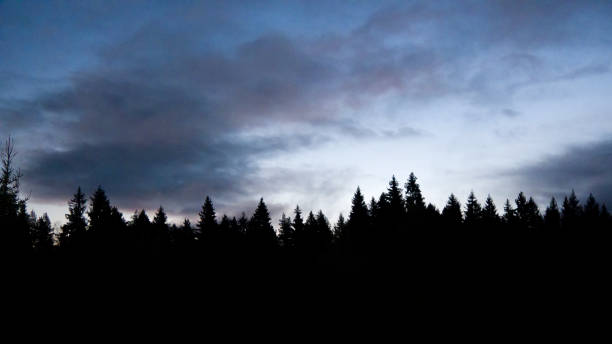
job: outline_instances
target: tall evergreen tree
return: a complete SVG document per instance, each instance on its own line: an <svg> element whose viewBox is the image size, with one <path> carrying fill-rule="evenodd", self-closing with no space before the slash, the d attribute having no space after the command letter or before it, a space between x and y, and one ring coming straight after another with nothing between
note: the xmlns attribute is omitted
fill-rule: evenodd
<svg viewBox="0 0 612 344"><path fill-rule="evenodd" d="M542 224L542 217L538 207L536 203L532 197L530 197L527 203L526 209L527 213L526 220L527 230L532 231L537 231L541 228Z"/></svg>
<svg viewBox="0 0 612 344"><path fill-rule="evenodd" d="M20 179L22 175L19 169L15 169L14 161L16 154L12 140L10 136L0 151L0 158L1 162L0 171L0 229L2 232L0 238L3 242L0 252L9 255L16 253L25 253L31 249L30 226L25 226L24 222L18 220L21 206L25 207L27 199L19 199L19 187Z"/></svg>
<svg viewBox="0 0 612 344"><path fill-rule="evenodd" d="M406 208L406 212L411 221L415 221L417 219L422 218L426 208L423 196L422 195L419 184L417 183L417 179L413 172L411 173L407 182L405 185L406 191L406 198L405 202Z"/></svg>
<svg viewBox="0 0 612 344"><path fill-rule="evenodd" d="M465 221L466 227L475 229L479 229L482 219L483 214L482 213L482 208L480 204L475 196L473 190L469 195L467 200L465 214Z"/></svg>
<svg viewBox="0 0 612 344"><path fill-rule="evenodd" d="M53 229L51 225L51 222L46 212L37 221L34 230L34 245L36 252L43 254L48 254L53 247Z"/></svg>
<svg viewBox="0 0 612 344"><path fill-rule="evenodd" d="M286 216L283 212L279 223L280 230L279 233L279 238L281 243L283 247L288 248L292 248L294 245L294 230L291 223L291 218Z"/></svg>
<svg viewBox="0 0 612 344"><path fill-rule="evenodd" d="M393 175L387 190L385 199L387 200L389 210L388 215L389 222L392 224L395 223L402 225L405 219L406 207L401 189L398 182ZM410 186L411 188L414 186ZM415 182L416 184L416 177ZM417 186L418 189L418 183ZM382 195L381 198L382 201Z"/></svg>
<svg viewBox="0 0 612 344"><path fill-rule="evenodd" d="M518 217L516 211L511 204L509 200L507 198L504 207L504 209L503 222L507 229L512 230L516 229L518 225Z"/></svg>
<svg viewBox="0 0 612 344"><path fill-rule="evenodd" d="M370 229L370 219L368 207L367 207L363 196L359 187L357 189L353 197L351 209L346 227L347 227L345 239L347 239L350 246L361 249L366 245L367 239Z"/></svg>
<svg viewBox="0 0 612 344"><path fill-rule="evenodd" d="M110 216L111 212L111 208L110 203L108 199L104 190L99 186L91 197L90 209L87 213L89 218L89 230L93 233L99 232L105 230L109 223Z"/></svg>
<svg viewBox="0 0 612 344"><path fill-rule="evenodd" d="M217 226L216 215L214 207L212 202L209 196L206 196L205 201L199 214L199 218L198 227L200 231L200 240L204 243L208 240L214 240L216 236Z"/></svg>
<svg viewBox="0 0 612 344"><path fill-rule="evenodd" d="M544 229L548 232L556 233L560 230L561 226L561 217L557 203L554 197L552 197L550 203L545 212L544 219Z"/></svg>
<svg viewBox="0 0 612 344"><path fill-rule="evenodd" d="M334 239L335 242L339 242L343 239L346 234L345 232L346 228L346 222L342 213L340 213L337 221L334 227L333 235Z"/></svg>
<svg viewBox="0 0 612 344"><path fill-rule="evenodd" d="M316 216L317 230L317 245L319 250L327 250L331 246L332 238L332 233L329 222L327 218L320 209Z"/></svg>
<svg viewBox="0 0 612 344"><path fill-rule="evenodd" d="M445 225L449 228L457 228L462 224L463 220L461 206L458 200L453 193L451 194L448 199L447 203L442 212L442 217Z"/></svg>
<svg viewBox="0 0 612 344"><path fill-rule="evenodd" d="M579 220L582 215L582 209L573 189L569 198L565 197L563 204L561 216L562 222L562 229L565 231L570 231L578 229L579 225Z"/></svg>
<svg viewBox="0 0 612 344"><path fill-rule="evenodd" d="M592 194L590 193L584 206L583 217L583 221L584 229L591 231L595 230L598 225L600 216L600 208L598 203Z"/></svg>
<svg viewBox="0 0 612 344"><path fill-rule="evenodd" d="M59 238L60 244L61 247L68 248L73 243L76 245L83 240L87 226L87 222L85 216L87 199L79 186L77 191L68 203L69 208L68 212L65 216L67 221L62 227L62 231Z"/></svg>
<svg viewBox="0 0 612 344"><path fill-rule="evenodd" d="M488 195L483 208L482 212L483 226L488 229L495 229L499 225L500 221L496 206L491 196Z"/></svg>
<svg viewBox="0 0 612 344"><path fill-rule="evenodd" d="M526 229L528 224L529 212L527 204L527 198L521 190L518 195L515 201L516 209L517 223L520 228L524 230Z"/></svg>
<svg viewBox="0 0 612 344"><path fill-rule="evenodd" d="M271 221L267 207L262 198L261 198L255 211L249 222L246 235L251 247L260 250L272 249L277 246L277 236L271 224Z"/></svg>

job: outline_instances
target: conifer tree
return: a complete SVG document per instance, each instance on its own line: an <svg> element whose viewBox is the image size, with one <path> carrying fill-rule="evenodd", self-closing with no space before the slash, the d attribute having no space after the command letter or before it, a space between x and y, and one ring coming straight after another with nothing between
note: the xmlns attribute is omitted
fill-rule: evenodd
<svg viewBox="0 0 612 344"><path fill-rule="evenodd" d="M342 213L340 213L337 221L334 227L333 237L335 242L338 242L342 240L346 234L345 232L346 228L346 223L344 217Z"/></svg>
<svg viewBox="0 0 612 344"><path fill-rule="evenodd" d="M359 249L363 248L366 244L368 235L370 230L370 220L368 207L367 207L363 196L359 187L357 189L353 197L351 209L346 228L347 235L344 237L348 240L347 244Z"/></svg>
<svg viewBox="0 0 612 344"><path fill-rule="evenodd" d="M154 218L153 223L155 226L162 227L167 229L168 224L167 223L167 216L162 206L160 206L156 212Z"/></svg>
<svg viewBox="0 0 612 344"><path fill-rule="evenodd" d="M465 224L468 228L479 229L478 227L481 225L482 217L482 208L480 204L475 196L473 190L469 195L467 200L465 214Z"/></svg>
<svg viewBox="0 0 612 344"><path fill-rule="evenodd" d="M561 217L557 203L554 197L552 197L550 203L545 212L544 219L544 227L546 231L550 232L555 233L559 231L561 226Z"/></svg>
<svg viewBox="0 0 612 344"><path fill-rule="evenodd" d="M583 217L583 224L586 230L593 231L597 226L599 221L600 215L600 209L599 205L592 194L590 193L584 206Z"/></svg>
<svg viewBox="0 0 612 344"><path fill-rule="evenodd" d="M51 222L46 212L36 221L34 229L34 246L37 253L44 254L48 254L51 250L53 246L53 229L51 225Z"/></svg>
<svg viewBox="0 0 612 344"><path fill-rule="evenodd" d="M329 222L327 218L320 209L316 216L317 230L317 244L319 249L324 250L328 249L331 245L332 237L332 233Z"/></svg>
<svg viewBox="0 0 612 344"><path fill-rule="evenodd" d="M516 211L511 204L508 198L506 201L504 207L504 211L503 220L504 224L508 229L512 230L516 229L518 221Z"/></svg>
<svg viewBox="0 0 612 344"><path fill-rule="evenodd" d="M527 203L526 207L527 213L526 220L527 230L532 231L537 231L541 228L542 222L542 217L540 213L539 208L536 203L532 197L530 197Z"/></svg>
<svg viewBox="0 0 612 344"><path fill-rule="evenodd" d="M497 209L491 196L488 195L483 208L482 213L483 225L488 229L493 229L499 225L500 219L498 214Z"/></svg>
<svg viewBox="0 0 612 344"><path fill-rule="evenodd" d="M77 191L68 203L69 208L68 212L65 216L68 221L62 227L62 231L60 235L60 247L66 247L71 246L71 242L78 246L78 241L82 242L87 227L87 223L85 216L87 199L79 186Z"/></svg>
<svg viewBox="0 0 612 344"><path fill-rule="evenodd" d="M211 199L207 195L205 201L199 214L199 218L198 227L200 231L200 240L204 243L208 240L214 240L216 236L217 227L216 214Z"/></svg>
<svg viewBox="0 0 612 344"><path fill-rule="evenodd" d="M273 249L277 244L277 239L275 231L271 224L271 221L267 207L262 198L261 198L255 211L249 222L246 235L251 247L260 250Z"/></svg>
<svg viewBox="0 0 612 344"><path fill-rule="evenodd" d="M393 175L386 193L385 198L387 204L389 209L388 214L390 224L391 223L396 223L400 225L404 222L404 219L406 211L406 207L402 193L402 191L397 180L394 175ZM383 198L381 194L381 202ZM413 185L409 187L413 188ZM415 182L416 184L416 177Z"/></svg>
<svg viewBox="0 0 612 344"><path fill-rule="evenodd" d="M453 227L457 227L461 225L463 221L461 206L458 200L453 193L449 197L449 198L445 207L442 212L442 217L444 221L445 225L451 228Z"/></svg>
<svg viewBox="0 0 612 344"><path fill-rule="evenodd" d="M569 198L565 197L563 204L561 216L562 224L562 229L565 231L569 231L576 230L579 224L579 220L582 214L582 209L573 189Z"/></svg>
<svg viewBox="0 0 612 344"><path fill-rule="evenodd" d="M281 243L283 247L288 248L292 248L294 245L294 230L291 223L291 218L286 216L283 212L279 223L280 230L279 233L280 244Z"/></svg>
<svg viewBox="0 0 612 344"><path fill-rule="evenodd" d="M527 200L522 190L518 195L515 201L516 209L517 223L521 229L526 229L528 221L529 214L528 213Z"/></svg>
<svg viewBox="0 0 612 344"><path fill-rule="evenodd" d="M27 199L19 199L19 185L22 175L19 169L15 169L14 160L16 156L13 140L9 137L0 151L0 158L1 162L0 171L0 228L3 247L0 247L0 252L9 255L16 253L25 253L31 249L30 226L26 226L24 220L25 211L20 211L20 207L25 207ZM18 220L20 212L22 214L22 221Z"/></svg>
<svg viewBox="0 0 612 344"><path fill-rule="evenodd" d="M94 193L91 197L90 209L87 213L89 218L89 230L93 233L99 232L104 230L108 226L111 212L111 208L110 203L108 199L104 190L99 185Z"/></svg>
<svg viewBox="0 0 612 344"><path fill-rule="evenodd" d="M409 218L413 219L410 221L415 221L422 217L426 208L423 196L422 195L419 184L417 183L417 179L413 172L411 173L407 182L405 185L406 191L406 198L405 202L406 208L406 212Z"/></svg>

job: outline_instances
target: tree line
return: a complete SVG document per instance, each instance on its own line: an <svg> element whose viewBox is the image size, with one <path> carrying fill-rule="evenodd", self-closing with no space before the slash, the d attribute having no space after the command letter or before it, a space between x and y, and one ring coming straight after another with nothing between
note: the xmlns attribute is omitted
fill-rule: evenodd
<svg viewBox="0 0 612 344"><path fill-rule="evenodd" d="M204 261L210 269L234 266L272 265L322 269L358 269L385 261L399 262L411 259L418 252L432 255L432 260L453 256L464 258L488 252L489 257L516 257L516 248L525 249L532 254L548 254L561 247L571 246L575 251L586 252L597 246L607 245L612 228L609 210L591 195L582 204L573 191L559 205L553 197L542 215L534 199L521 192L514 201L506 200L501 213L490 196L482 203L471 192L464 206L452 193L442 211L424 200L417 178L412 172L403 187L394 175L383 193L367 202L358 187L353 196L350 212L346 218L341 214L333 225L322 211L305 213L298 205L290 215L283 214L278 223L278 232L274 229L267 206L262 198L251 216L230 217L216 214L212 199L206 196L195 224L186 219L180 224L169 224L164 208L160 206L151 218L144 210L136 211L127 221L117 207L112 206L104 190L99 186L89 198L78 188L68 203L65 225L56 234L46 213L40 216L27 211L27 198L21 197L19 186L21 173L14 165L14 145L9 138L2 150L2 167L0 179L0 225L3 255L40 257L144 261Z"/></svg>

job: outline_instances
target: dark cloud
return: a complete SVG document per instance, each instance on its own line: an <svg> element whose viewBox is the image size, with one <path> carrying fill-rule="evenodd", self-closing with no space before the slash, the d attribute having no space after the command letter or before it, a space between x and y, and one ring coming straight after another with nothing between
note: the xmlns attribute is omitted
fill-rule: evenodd
<svg viewBox="0 0 612 344"><path fill-rule="evenodd" d="M608 205L612 205L612 141L607 141L594 144L575 147L558 156L552 156L536 164L522 168L511 173L518 178L518 183L535 194L542 196L544 200L554 196L562 199L563 195L567 195L573 188L581 198L591 193L599 200L604 202Z"/></svg>
<svg viewBox="0 0 612 344"><path fill-rule="evenodd" d="M105 10L120 12L124 3L116 2L111 6L95 6L77 16L79 26L113 33L98 39L104 43L92 62L50 90L48 86L32 95L11 99L0 98L0 134L28 138L24 181L36 197L47 200L66 200L78 184L88 189L102 183L120 207L155 207L161 202L171 211L182 214L196 211L205 193L215 196L221 205L241 202L275 184L264 181L258 160L285 152L295 152L343 137L378 140L420 137L426 134L415 125L381 129L367 125L372 102L394 94L403 100L420 103L449 96L467 96L479 101L496 102L533 83L579 78L609 72L608 64L592 61L560 70L550 68L543 48L564 45L590 45L608 43L610 23L603 21L611 11L607 3L498 1L494 2L437 2L387 6L366 16L365 21L350 23L351 27L305 35L274 28L274 23L243 23L253 18L234 16L236 3L174 7L168 5L143 14L141 25L136 23L138 6L130 6L116 20L118 28L109 29L109 23L90 24ZM292 170L286 184L299 178L310 187L302 192L311 194L320 182ZM595 21L600 32L589 29L587 41L580 23L587 18ZM510 104L495 104L506 116L517 116ZM0 88L15 85L16 81L0 83ZM337 12L320 14L333 20ZM342 189L333 185L325 185L325 190Z"/></svg>

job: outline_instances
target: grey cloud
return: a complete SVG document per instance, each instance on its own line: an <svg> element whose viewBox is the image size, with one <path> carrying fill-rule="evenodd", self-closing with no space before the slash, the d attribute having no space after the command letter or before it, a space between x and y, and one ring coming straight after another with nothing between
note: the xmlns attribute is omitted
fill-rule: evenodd
<svg viewBox="0 0 612 344"><path fill-rule="evenodd" d="M507 108L502 110L501 109L502 114L508 117L516 117L520 115L520 112L513 109Z"/></svg>
<svg viewBox="0 0 612 344"><path fill-rule="evenodd" d="M508 173L517 177L517 182L527 190L531 190L535 193L547 198L552 196L561 197L567 194L573 189L582 197L591 193L601 202L612 205L612 141L607 141L594 144L574 147L557 156L552 156L536 164L518 169Z"/></svg>
<svg viewBox="0 0 612 344"><path fill-rule="evenodd" d="M91 188L102 183L119 205L127 208L157 206L140 202L159 202L180 213L196 210L205 192L217 195L221 205L241 201L246 194L263 191L249 188L256 182L266 185L258 176L257 160L262 157L313 146L341 136L376 139L416 137L425 134L413 127L377 131L359 123L370 101L391 93L416 102L456 95L497 99L523 84L562 77L576 78L609 71L604 65L580 66L565 74L549 74L545 61L538 53L541 46L554 46L565 38L578 36L579 27L570 26L586 12L569 10L575 5L563 3L559 5L506 2L460 5L450 2L390 7L372 14L366 22L343 34L332 33L312 38L298 37L285 33L259 33L219 48L214 38L214 25L230 26L237 21L222 13L209 25L200 25L196 12L180 12L187 24L152 21L118 43L110 44L100 51L98 65L73 74L68 86L22 101L0 101L0 134L36 133L45 138L46 150L37 143L26 167L24 180L36 195L46 199L67 199L77 185ZM248 132L262 128L282 129L286 124L303 125L304 131L247 136ZM475 51L485 45L492 51L501 46L510 53L494 54L474 63ZM355 113L355 118L339 117L346 107ZM169 204L173 199L189 205ZM611 24L601 23L596 27L605 28ZM591 7L585 6L587 12L595 12ZM502 112L511 115L509 107Z"/></svg>

